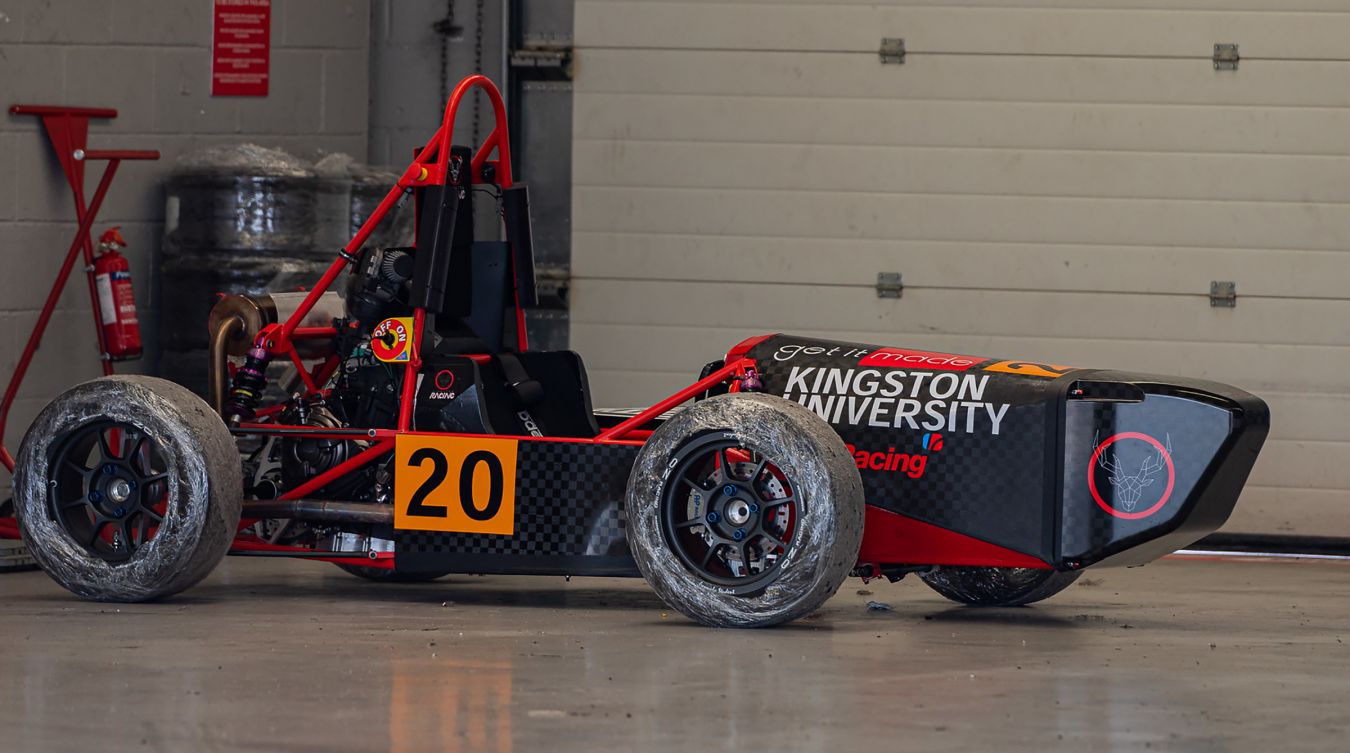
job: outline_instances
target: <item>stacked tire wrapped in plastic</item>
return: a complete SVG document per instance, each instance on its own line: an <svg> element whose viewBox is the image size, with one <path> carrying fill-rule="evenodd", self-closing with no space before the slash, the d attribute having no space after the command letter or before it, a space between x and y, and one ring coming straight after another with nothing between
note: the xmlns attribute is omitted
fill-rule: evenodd
<svg viewBox="0 0 1350 753"><path fill-rule="evenodd" d="M355 163L345 155L330 155L314 165L280 150L246 144L208 149L184 159L166 183L166 226L159 269L161 297L160 374L204 396L207 388L208 312L220 294L249 294L302 290L313 285L353 234L354 214L364 219L397 179L395 174ZM411 209L387 220L369 243L391 246L411 241Z"/></svg>

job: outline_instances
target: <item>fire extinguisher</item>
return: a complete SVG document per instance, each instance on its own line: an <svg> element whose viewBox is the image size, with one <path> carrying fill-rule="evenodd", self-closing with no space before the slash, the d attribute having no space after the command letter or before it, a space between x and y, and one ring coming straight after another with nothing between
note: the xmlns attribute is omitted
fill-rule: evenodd
<svg viewBox="0 0 1350 753"><path fill-rule="evenodd" d="M142 353L142 343L129 264L127 260L118 250L117 246L126 247L126 242L120 233L120 225L104 231L99 240L99 252L94 262L94 272L105 346L108 357L113 360L126 360L138 358Z"/></svg>

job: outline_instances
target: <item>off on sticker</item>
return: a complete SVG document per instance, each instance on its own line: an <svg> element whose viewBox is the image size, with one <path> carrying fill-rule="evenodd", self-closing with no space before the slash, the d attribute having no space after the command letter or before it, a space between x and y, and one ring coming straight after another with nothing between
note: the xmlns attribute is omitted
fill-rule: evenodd
<svg viewBox="0 0 1350 753"><path fill-rule="evenodd" d="M386 319L378 324L372 333L370 343L372 353L378 361L388 363L407 363L411 356L414 321L411 317L396 317Z"/></svg>

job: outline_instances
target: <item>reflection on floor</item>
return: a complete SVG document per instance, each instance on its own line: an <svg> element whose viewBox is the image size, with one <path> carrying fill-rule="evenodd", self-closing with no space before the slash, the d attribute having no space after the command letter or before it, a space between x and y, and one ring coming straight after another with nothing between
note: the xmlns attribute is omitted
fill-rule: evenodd
<svg viewBox="0 0 1350 753"><path fill-rule="evenodd" d="M1139 570L1091 572L1064 594L1038 607L1001 610L958 609L913 580L895 584L850 582L823 611L787 629L715 632L668 612L639 581L456 576L431 585L393 586L363 582L319 563L229 559L204 585L161 605L107 605L77 601L37 572L0 576L0 750L275 750L352 751L857 750L866 748L963 751L1118 750L1341 749L1350 726L1350 566L1334 563L1165 561ZM867 601L885 602L893 611L868 610Z"/></svg>

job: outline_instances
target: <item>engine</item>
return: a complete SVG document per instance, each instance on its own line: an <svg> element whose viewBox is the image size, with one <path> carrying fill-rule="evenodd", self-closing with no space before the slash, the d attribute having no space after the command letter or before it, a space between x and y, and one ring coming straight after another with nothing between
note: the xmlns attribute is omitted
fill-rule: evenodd
<svg viewBox="0 0 1350 753"><path fill-rule="evenodd" d="M363 252L356 265L355 273L351 276L346 296L348 314L352 319L363 324L366 332L377 323L388 317L404 315L410 311L410 288L415 269L414 258L409 248L389 248L385 249L368 249Z"/></svg>
<svg viewBox="0 0 1350 753"><path fill-rule="evenodd" d="M278 423L322 429L361 428L391 428L396 427L401 370L376 360L370 352L369 339L371 327L385 318L403 315L410 311L409 290L415 267L410 249L391 248L363 250L348 284L345 299L346 317L331 320L339 332L331 346L341 363L322 396L293 395L277 418ZM255 450L248 464L252 479L252 496L272 499L343 463L371 446L367 440L286 437L267 441ZM349 474L306 497L354 501L389 502L391 475L387 464L375 463L356 473Z"/></svg>

